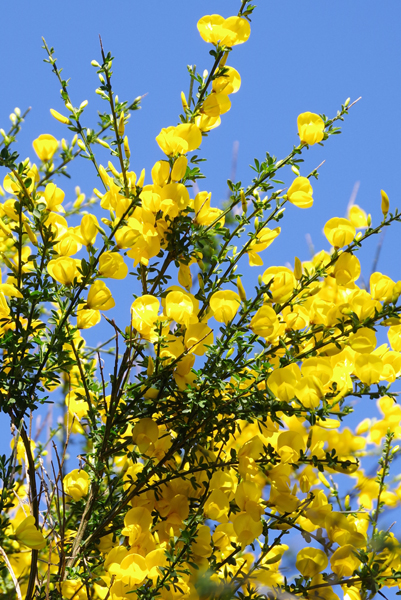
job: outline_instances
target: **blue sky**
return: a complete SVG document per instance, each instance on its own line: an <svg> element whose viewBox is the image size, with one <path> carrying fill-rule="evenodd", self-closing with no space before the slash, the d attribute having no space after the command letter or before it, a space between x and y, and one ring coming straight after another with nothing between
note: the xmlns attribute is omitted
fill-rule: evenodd
<svg viewBox="0 0 401 600"><path fill-rule="evenodd" d="M200 188L212 191L212 205L220 205L227 195L226 179L231 176L233 144L239 142L236 179L247 185L253 176L249 166L255 157L262 159L266 151L282 159L297 142L296 120L299 113L309 111L333 116L347 98L363 97L343 123L343 135L332 137L324 147L313 147L307 152L301 174L305 175L325 159L319 180L313 183L315 203L313 208L305 211L290 206L281 224L282 234L262 256L266 266L293 263L295 254L305 261L310 257L305 235L310 233L316 250L330 248L322 233L325 221L334 216L344 216L354 186L360 182L356 202L372 214L373 224L380 221L380 188L388 193L392 209L399 204L399 141L401 137L400 107L401 103L399 32L401 4L398 0L357 0L332 2L319 0L283 0L279 2L255 1L258 6L253 16L251 37L247 43L234 49L228 62L242 75L242 88L232 99L232 110L222 117L222 125L203 141L200 154L208 159L202 167L208 178ZM59 85L48 64L43 63L42 36L53 46L65 78L71 78L69 90L74 104L90 100L82 121L86 126L95 127L97 110L106 110L95 91L99 81L90 61L100 57L98 34L102 35L104 48L115 56L113 82L120 99L131 100L147 92L140 111L134 113L127 129L132 153L132 168L138 173L145 166L149 184L151 166L162 157L155 139L161 128L176 124L181 107L180 92L188 90L187 64L196 64L199 72L211 67L210 47L199 36L195 23L205 14L218 13L226 17L237 12L241 2L232 0L173 1L116 1L90 0L20 6L17 14L15 2L3 0L1 11L2 19L0 75L2 90L0 97L0 127L9 128L8 114L16 107L33 107L20 135L17 148L23 158L34 155L31 143L40 133L51 133L59 139L70 136L70 132L50 116L49 108L65 112L59 96ZM386 232L378 269L396 280L401 279L400 244L401 223ZM69 199L74 200L74 186L79 184L87 196L98 182L89 162L82 160L71 167L72 181L59 181ZM372 238L360 254L364 277L368 280L377 240ZM132 282L119 288L122 300L128 309L132 299ZM95 342L109 334L99 326L88 336ZM263 269L247 269L246 282L251 284ZM292 181L293 175L289 169L284 175L286 185ZM99 162L108 162L107 154L100 150ZM4 415L0 415L2 429L8 430ZM363 408L363 417L374 407Z"/></svg>

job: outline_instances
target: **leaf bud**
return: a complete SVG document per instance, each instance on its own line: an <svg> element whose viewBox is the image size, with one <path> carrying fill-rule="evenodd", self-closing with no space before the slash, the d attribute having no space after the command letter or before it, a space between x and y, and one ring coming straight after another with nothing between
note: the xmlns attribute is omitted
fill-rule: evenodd
<svg viewBox="0 0 401 600"><path fill-rule="evenodd" d="M384 217L385 219L389 211L389 199L386 193L382 190L381 191L381 209Z"/></svg>
<svg viewBox="0 0 401 600"><path fill-rule="evenodd" d="M127 159L129 159L131 154L130 151L129 145L128 138L129 137L125 136L123 141L124 149L125 154Z"/></svg>
<svg viewBox="0 0 401 600"><path fill-rule="evenodd" d="M238 293L242 302L245 302L247 298L246 297L246 293L244 288L240 277L238 275L237 280L237 285Z"/></svg>
<svg viewBox="0 0 401 600"><path fill-rule="evenodd" d="M294 271L294 275L297 280L300 281L302 278L302 264L299 258L297 257L295 257Z"/></svg>

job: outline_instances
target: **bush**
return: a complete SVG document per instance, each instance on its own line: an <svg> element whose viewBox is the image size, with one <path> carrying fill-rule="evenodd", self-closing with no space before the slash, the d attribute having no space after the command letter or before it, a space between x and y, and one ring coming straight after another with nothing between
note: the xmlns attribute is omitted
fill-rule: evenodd
<svg viewBox="0 0 401 600"><path fill-rule="evenodd" d="M354 204L347 218L332 217L323 229L333 251L317 253L308 263L295 258L294 266L272 266L261 270L255 292L246 291L237 268L263 267L261 255L281 233L279 224L289 203L300 209L312 208L314 171L300 175L305 150L329 140L354 104L347 100L333 119L307 112L298 116L299 141L283 160L269 155L254 162L252 182L228 182L231 197L223 209L211 206L210 192L193 193L196 183L204 178L199 150L204 136L213 135L241 82L238 72L227 64L231 51L248 40L253 6L244 0L237 17L204 16L198 23L199 34L211 45L212 68L201 76L190 66L190 95L181 94L183 110L178 125L164 128L156 138L163 155L147 176L130 171L130 145L125 131L131 112L139 109L141 97L130 103L120 101L111 88L113 57L102 50L102 63L92 62L101 82L96 92L107 106L96 128L83 125L87 101L74 108L52 50L44 41L47 59L59 81L65 110L50 113L74 134L71 144L45 133L32 142L39 164L20 160L12 146L26 116L14 110L11 130L3 135L0 163L6 170L0 216L1 258L8 277L0 286L1 318L1 409L12 420L12 453L0 460L2 587L4 597L89 599L267 598L285 592L308 598L335 599L341 591L351 599L371 598L382 588L400 585L400 545L390 529L380 530L379 517L384 508L400 505L401 489L388 473L398 449L393 442L401 436L401 412L390 386L401 375L401 284L377 272L370 277L370 291L356 284L362 270L356 253L365 240L401 218L397 211L390 213L388 196L382 191L382 221L375 227L363 210ZM64 191L55 183L77 157L84 157L96 168L99 189L87 200L78 187L76 202L63 208ZM46 440L41 430L33 441L32 414L41 405L54 402L61 390L63 398L63 419ZM383 415L380 421L363 420L355 430L340 427L352 411L352 398L376 398ZM135 292L130 314L109 319L106 312L122 302L120 284L104 280L127 278ZM111 339L90 348L82 333L102 321L111 331ZM360 466L369 454L367 443L382 448L376 473L366 475ZM282 189L278 176L290 167L295 177L288 189ZM105 168L96 158L97 144L109 150L111 160ZM390 345L377 346L377 326L386 326ZM73 469L65 467L75 439L80 451ZM43 458L54 445L50 471Z"/></svg>

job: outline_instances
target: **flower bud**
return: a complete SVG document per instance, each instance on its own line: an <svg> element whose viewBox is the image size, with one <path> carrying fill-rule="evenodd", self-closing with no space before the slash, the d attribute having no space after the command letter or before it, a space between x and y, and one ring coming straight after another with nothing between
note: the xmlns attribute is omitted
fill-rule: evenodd
<svg viewBox="0 0 401 600"><path fill-rule="evenodd" d="M70 120L66 117L59 113L55 110L54 109L50 109L50 112L53 117L60 122L64 124L70 124Z"/></svg>
<svg viewBox="0 0 401 600"><path fill-rule="evenodd" d="M110 171L111 171L114 176L114 177L119 178L120 175L114 166L111 162L112 161L108 161L108 167Z"/></svg>
<svg viewBox="0 0 401 600"><path fill-rule="evenodd" d="M149 377L153 374L154 370L154 362L152 357L150 355L148 358L147 370L147 374Z"/></svg>
<svg viewBox="0 0 401 600"><path fill-rule="evenodd" d="M386 193L382 190L381 191L381 209L384 217L385 219L389 211L389 199Z"/></svg>
<svg viewBox="0 0 401 600"><path fill-rule="evenodd" d="M111 149L108 143L105 141L99 138L98 137L95 141L102 146L107 149L111 150Z"/></svg>
<svg viewBox="0 0 401 600"><path fill-rule="evenodd" d="M68 145L65 139L63 137L61 141L61 146L64 151L66 152L68 149Z"/></svg>
<svg viewBox="0 0 401 600"><path fill-rule="evenodd" d="M88 100L84 100L80 105L81 106L78 108L83 109L88 105Z"/></svg>
<svg viewBox="0 0 401 600"><path fill-rule="evenodd" d="M291 169L292 171L295 175L300 176L300 172L297 166L293 165L292 164Z"/></svg>
<svg viewBox="0 0 401 600"><path fill-rule="evenodd" d="M297 280L300 281L302 277L302 264L299 258L297 257L295 257L294 271L294 275Z"/></svg>
<svg viewBox="0 0 401 600"><path fill-rule="evenodd" d="M242 209L244 213L244 215L247 211L247 202L245 194L243 190L241 188L240 197L241 197Z"/></svg>
<svg viewBox="0 0 401 600"><path fill-rule="evenodd" d="M344 107L347 107L348 106L350 102L350 98L347 98L344 104Z"/></svg>
<svg viewBox="0 0 401 600"><path fill-rule="evenodd" d="M124 151L127 159L129 159L131 154L130 151L128 140L128 137L126 136L125 135L123 143L124 147Z"/></svg>
<svg viewBox="0 0 401 600"><path fill-rule="evenodd" d="M124 116L124 112L121 112L118 125L118 133L121 138L124 134L125 129Z"/></svg>
<svg viewBox="0 0 401 600"><path fill-rule="evenodd" d="M86 151L86 148L84 142L80 139L78 139L77 142L78 147L83 151Z"/></svg>
<svg viewBox="0 0 401 600"><path fill-rule="evenodd" d="M229 358L234 353L234 349L232 346L228 351L226 355L226 358Z"/></svg>
<svg viewBox="0 0 401 600"><path fill-rule="evenodd" d="M202 292L204 291L204 284L202 275L199 272L198 274L198 278L199 286Z"/></svg>
<svg viewBox="0 0 401 600"><path fill-rule="evenodd" d="M91 63L92 66L98 68L100 68L100 64L95 60L92 60Z"/></svg>
<svg viewBox="0 0 401 600"><path fill-rule="evenodd" d="M246 300L246 293L240 278L241 277L237 277L237 285L238 293L240 297L241 301L245 302Z"/></svg>
<svg viewBox="0 0 401 600"><path fill-rule="evenodd" d="M371 214L368 214L367 219L367 226L370 227L371 227L372 219Z"/></svg>
<svg viewBox="0 0 401 600"><path fill-rule="evenodd" d="M141 173L136 185L138 186L136 187L143 187L145 178L145 169L142 169Z"/></svg>
<svg viewBox="0 0 401 600"><path fill-rule="evenodd" d="M75 134L72 140L71 144L71 148L73 148L77 142L78 138L78 136L79 135Z"/></svg>
<svg viewBox="0 0 401 600"><path fill-rule="evenodd" d="M19 109L17 106L14 110L14 111L18 118L19 116L20 118L21 112L20 107Z"/></svg>
<svg viewBox="0 0 401 600"><path fill-rule="evenodd" d="M72 105L68 100L65 104L66 108L71 112L74 112L74 109Z"/></svg>
<svg viewBox="0 0 401 600"><path fill-rule="evenodd" d="M223 56L220 61L219 65L220 67L224 67L226 64L229 53L230 52L225 52Z"/></svg>
<svg viewBox="0 0 401 600"><path fill-rule="evenodd" d="M188 109L188 105L185 94L182 90L181 95L181 100L184 112L185 111Z"/></svg>

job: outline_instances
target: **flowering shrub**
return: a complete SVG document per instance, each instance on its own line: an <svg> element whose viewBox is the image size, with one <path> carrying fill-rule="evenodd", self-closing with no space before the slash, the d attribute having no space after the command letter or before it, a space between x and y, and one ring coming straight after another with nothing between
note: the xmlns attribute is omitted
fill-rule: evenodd
<svg viewBox="0 0 401 600"><path fill-rule="evenodd" d="M253 180L246 185L229 181L230 199L224 209L213 206L209 190L193 191L202 180L200 151L203 138L219 126L242 82L239 73L227 63L235 46L247 42L253 5L244 0L237 16L206 15L197 23L200 35L210 46L214 65L202 77L190 68L190 94L181 94L183 109L179 124L163 128L156 138L161 151L150 173L131 171L129 141L125 131L131 112L140 107L140 97L130 104L119 100L111 86L113 57L102 50L102 63L92 62L101 83L96 92L107 104L97 129L82 125L87 101L74 108L52 50L44 41L47 59L59 81L65 109L50 114L74 135L71 144L45 133L32 142L37 162L20 161L13 144L25 117L16 108L9 133L3 133L0 163L4 171L0 212L0 254L6 282L0 284L1 337L0 404L12 425L11 455L1 457L1 584L4 597L88 600L246 598L257 600L286 592L305 598L334 600L341 594L353 600L370 598L383 587L399 587L401 576L401 546L390 529L380 529L379 514L401 503L401 486L390 477L390 465L398 450L393 441L401 437L401 411L390 385L401 376L401 284L380 273L372 273L368 290L357 284L362 269L356 253L365 240L401 218L382 191L382 221L375 226L360 206L351 207L348 218L332 217L323 228L332 253L318 252L311 261L262 268L254 294L246 291L237 268L242 258L257 271L267 260L289 202L295 210L312 208L314 171L300 175L304 150L329 140L353 105L348 99L333 119L307 112L298 115L298 141L286 158L255 160ZM78 190L74 205L63 205L65 197L58 178L77 157L85 157L97 171L98 188L89 200ZM29 416L40 406L62 392L65 420L49 439L33 442ZM383 417L379 420L362 419L355 431L346 426L353 398L376 399ZM130 313L120 312L117 324L106 312L119 304L117 280L137 281ZM94 349L86 345L85 332L103 320L113 338ZM376 472L367 474L362 466L370 444L382 449ZM48 471L43 459L56 434L63 440ZM74 439L80 444L79 460L72 470L66 460ZM279 188L278 173L290 168L295 176L288 189ZM96 143L110 151L108 166L97 163ZM377 345L377 327L386 327L389 344ZM112 356L110 365L101 358L101 350Z"/></svg>

